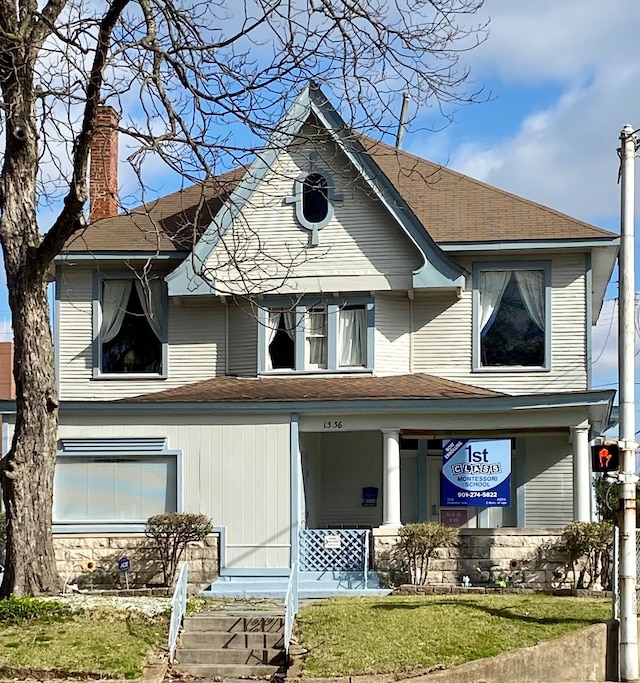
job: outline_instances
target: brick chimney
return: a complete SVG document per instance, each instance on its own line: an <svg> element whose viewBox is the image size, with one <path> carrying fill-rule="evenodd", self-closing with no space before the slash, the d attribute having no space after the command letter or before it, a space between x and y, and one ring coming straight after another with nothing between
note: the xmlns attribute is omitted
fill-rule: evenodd
<svg viewBox="0 0 640 683"><path fill-rule="evenodd" d="M99 106L96 117L96 125L93 136L90 159L89 184L90 209L89 216L90 222L117 215L118 211L118 135L117 128L120 116L111 106Z"/></svg>
<svg viewBox="0 0 640 683"><path fill-rule="evenodd" d="M0 399L15 399L15 386L13 374L13 361L14 353L12 341L4 341L0 343Z"/></svg>

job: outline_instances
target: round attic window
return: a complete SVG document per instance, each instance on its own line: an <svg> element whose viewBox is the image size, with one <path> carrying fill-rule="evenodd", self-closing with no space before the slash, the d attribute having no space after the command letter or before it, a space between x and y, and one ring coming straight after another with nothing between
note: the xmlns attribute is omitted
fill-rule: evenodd
<svg viewBox="0 0 640 683"><path fill-rule="evenodd" d="M302 203L302 212L305 220L312 224L320 223L327 218L329 211L329 196L327 179L322 175L318 173L311 173L303 180Z"/></svg>

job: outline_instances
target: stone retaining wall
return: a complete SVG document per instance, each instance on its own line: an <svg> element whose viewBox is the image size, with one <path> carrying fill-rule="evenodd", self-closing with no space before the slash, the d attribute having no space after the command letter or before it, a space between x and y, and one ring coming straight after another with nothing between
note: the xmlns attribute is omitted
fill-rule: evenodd
<svg viewBox="0 0 640 683"><path fill-rule="evenodd" d="M124 589L128 578L130 588L142 588L157 585L163 580L157 554L144 534L112 534L108 535L96 534L71 534L63 535L55 534L54 543L58 571L67 585L75 584L81 589ZM185 557L189 564L188 584L190 592L195 592L207 586L218 576L219 570L218 557L219 535L215 532L202 541L189 544ZM126 577L118 568L118 561L123 555L131 559L131 570ZM93 572L88 569L93 562Z"/></svg>
<svg viewBox="0 0 640 683"><path fill-rule="evenodd" d="M498 529L460 529L457 546L440 550L438 559L432 560L429 571L428 585L461 585L465 576L469 577L471 587L494 585L496 581L505 582L507 586L541 590L549 590L571 586L571 576L568 571L567 558L560 544L562 529L502 528ZM397 530L374 529L376 569L387 576L392 584L397 585L407 582L408 577L399 567L393 556L392 549L397 539Z"/></svg>

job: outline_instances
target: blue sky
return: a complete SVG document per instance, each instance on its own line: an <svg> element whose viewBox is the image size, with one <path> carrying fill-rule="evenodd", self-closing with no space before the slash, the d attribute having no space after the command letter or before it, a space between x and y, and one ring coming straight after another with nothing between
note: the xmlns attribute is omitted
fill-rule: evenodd
<svg viewBox="0 0 640 683"><path fill-rule="evenodd" d="M427 110L415 112L403 144L405 149L609 230L619 231L619 187L616 183L618 166L616 153L619 132L626 122L640 128L640 54L637 49L636 28L640 26L640 4L635 0L538 0L529 3L510 0L486 0L482 15L490 19L489 35L483 44L463 56L463 61L470 67L474 88L483 88L487 102L458 109L451 124L438 132L430 130L443 124ZM594 333L594 386L598 388L616 386L616 285L609 288L600 323ZM9 314L4 285L0 280L0 336L10 336ZM154 185L162 191L162 178L154 178ZM175 182L167 181L166 192L174 188Z"/></svg>

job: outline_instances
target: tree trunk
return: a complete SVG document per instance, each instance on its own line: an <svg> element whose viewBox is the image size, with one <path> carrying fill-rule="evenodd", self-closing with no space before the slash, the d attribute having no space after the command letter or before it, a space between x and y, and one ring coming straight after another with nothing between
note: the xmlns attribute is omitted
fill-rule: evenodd
<svg viewBox="0 0 640 683"><path fill-rule="evenodd" d="M55 384L52 344L45 282L28 289L10 292L11 309L22 311L21 317L13 316L15 345L14 370L19 419L16 423L11 449L3 459L0 471L3 497L7 517L5 574L0 591L1 597L29 595L57 592L61 590L61 579L57 572L51 530L53 494L53 479L56 455L57 411L57 394Z"/></svg>

